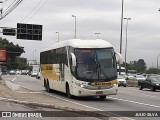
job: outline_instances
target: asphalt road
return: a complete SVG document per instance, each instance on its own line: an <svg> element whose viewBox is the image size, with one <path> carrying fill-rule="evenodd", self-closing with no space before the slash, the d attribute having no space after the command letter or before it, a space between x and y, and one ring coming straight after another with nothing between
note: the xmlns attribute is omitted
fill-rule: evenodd
<svg viewBox="0 0 160 120"><path fill-rule="evenodd" d="M112 96L108 96L104 101L100 101L98 98L94 97L90 98L92 97L79 98L75 97L74 99L69 99L63 94L58 92L50 93L45 92L44 88L42 85L41 81L36 79L29 76L19 75L14 75L10 76L8 75L4 77L6 79L14 81L14 83L18 84L35 91L42 92L56 98L70 102L75 103L75 105L78 104L85 105L83 106L92 108L97 111L160 111L160 91L157 91L153 92L147 89L142 90L142 91L135 87L119 87L118 95ZM158 120L158 118L151 118L153 119ZM142 120L142 118L135 118L138 119Z"/></svg>

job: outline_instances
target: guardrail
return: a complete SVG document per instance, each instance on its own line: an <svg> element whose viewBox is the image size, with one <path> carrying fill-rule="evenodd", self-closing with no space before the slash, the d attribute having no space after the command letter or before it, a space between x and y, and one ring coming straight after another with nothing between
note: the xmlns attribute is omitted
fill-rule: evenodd
<svg viewBox="0 0 160 120"><path fill-rule="evenodd" d="M126 79L127 86L132 87L138 87L138 81L133 79L134 80L129 80L131 79L127 80Z"/></svg>

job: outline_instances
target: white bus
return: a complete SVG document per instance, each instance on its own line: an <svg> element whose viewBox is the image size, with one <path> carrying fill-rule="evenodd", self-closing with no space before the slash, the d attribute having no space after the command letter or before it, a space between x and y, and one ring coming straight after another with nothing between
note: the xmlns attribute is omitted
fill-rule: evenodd
<svg viewBox="0 0 160 120"><path fill-rule="evenodd" d="M86 40L75 39L71 40L67 40L56 44L44 50L40 53L40 62L42 79L44 82L44 86L49 93L51 89L66 93L67 97L71 98L73 94L73 96L99 96L101 100L102 99L106 99L106 95L116 95L118 87L117 86L117 63L116 61L119 60L118 62L123 63L121 54L115 52L113 46L108 42L104 40L96 39L98 40ZM115 56L119 56L118 60Z"/></svg>

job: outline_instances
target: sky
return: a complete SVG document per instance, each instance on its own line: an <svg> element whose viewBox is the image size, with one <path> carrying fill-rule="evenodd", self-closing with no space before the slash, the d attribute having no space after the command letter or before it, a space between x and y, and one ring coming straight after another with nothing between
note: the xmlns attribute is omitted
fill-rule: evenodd
<svg viewBox="0 0 160 120"><path fill-rule="evenodd" d="M61 41L74 38L74 19L71 15L75 15L77 19L77 39L96 39L96 33L100 33L98 37L107 41L111 43L114 47L115 51L120 52L120 44L121 12L121 8L122 0L23 0L23 2L8 15L4 19L0 20L0 27L11 27L16 28L17 23L39 24L43 26L43 36L42 41L16 39L16 36L4 36L1 32L0 37L9 39L9 41L24 47L25 52L20 56L31 60L36 59L39 63L39 56L41 51L46 48L56 43L58 38L58 34L55 32L59 32L59 39ZM157 63L157 58L160 53L160 12L158 11L160 7L160 0L124 0L124 18L132 18L128 22L128 33L127 62L142 59L146 62L148 68L151 67L156 67ZM122 54L124 58L125 52L126 30L126 20L124 20L123 24ZM3 5L3 10L4 10L15 0L7 0Z"/></svg>

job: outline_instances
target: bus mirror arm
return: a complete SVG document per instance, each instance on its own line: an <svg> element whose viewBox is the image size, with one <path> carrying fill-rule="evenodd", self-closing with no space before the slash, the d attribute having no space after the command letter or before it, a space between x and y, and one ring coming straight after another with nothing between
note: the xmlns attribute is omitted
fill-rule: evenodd
<svg viewBox="0 0 160 120"><path fill-rule="evenodd" d="M76 55L75 57L74 53L69 53L71 54L72 62L72 66L75 67L76 65Z"/></svg>
<svg viewBox="0 0 160 120"><path fill-rule="evenodd" d="M124 61L123 62L123 58L121 54L117 52L115 53L116 55L116 59L118 63L122 65Z"/></svg>

